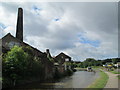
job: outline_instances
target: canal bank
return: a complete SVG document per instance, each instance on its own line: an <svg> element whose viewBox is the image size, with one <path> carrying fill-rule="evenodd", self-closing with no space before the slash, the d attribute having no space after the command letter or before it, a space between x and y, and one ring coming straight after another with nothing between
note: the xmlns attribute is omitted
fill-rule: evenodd
<svg viewBox="0 0 120 90"><path fill-rule="evenodd" d="M85 88L93 82L98 78L99 78L99 71L95 72L97 73L92 72L82 71L79 71L75 72L72 76L68 76L59 80L54 81L53 79L53 81L49 81L41 83L38 82L34 83L27 84L23 86L17 88L25 89L24 88L34 89L32 88L37 89L46 89L53 88L51 89L60 88Z"/></svg>
<svg viewBox="0 0 120 90"><path fill-rule="evenodd" d="M108 81L105 87L106 88L119 88L119 85L118 85L120 81L117 77L118 75L119 74L114 74L110 72L106 71L105 72L109 77Z"/></svg>
<svg viewBox="0 0 120 90"><path fill-rule="evenodd" d="M92 84L87 87L89 88L104 88L107 82L109 77L108 76L104 71L100 70L99 75L100 73L100 77L93 82Z"/></svg>

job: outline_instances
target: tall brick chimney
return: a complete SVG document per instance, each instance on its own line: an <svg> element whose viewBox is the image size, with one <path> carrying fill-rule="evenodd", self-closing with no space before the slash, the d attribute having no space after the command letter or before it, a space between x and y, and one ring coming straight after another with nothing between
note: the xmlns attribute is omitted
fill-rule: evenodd
<svg viewBox="0 0 120 90"><path fill-rule="evenodd" d="M17 20L16 33L16 38L17 38L23 42L23 9L22 8L18 8L18 15Z"/></svg>
<svg viewBox="0 0 120 90"><path fill-rule="evenodd" d="M51 55L49 49L46 49L46 51L47 57L51 57Z"/></svg>
<svg viewBox="0 0 120 90"><path fill-rule="evenodd" d="M46 53L49 54L50 53L48 48L47 50L46 48Z"/></svg>

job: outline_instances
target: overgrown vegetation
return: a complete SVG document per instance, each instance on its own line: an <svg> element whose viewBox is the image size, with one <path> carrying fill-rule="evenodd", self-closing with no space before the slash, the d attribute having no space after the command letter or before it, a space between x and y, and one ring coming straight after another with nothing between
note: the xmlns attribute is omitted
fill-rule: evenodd
<svg viewBox="0 0 120 90"><path fill-rule="evenodd" d="M46 57L50 60L48 61L54 62L54 59L52 57L48 56Z"/></svg>
<svg viewBox="0 0 120 90"><path fill-rule="evenodd" d="M3 63L2 67L3 66L2 70L3 68L3 78L2 76L3 80L3 87L12 87L16 85L17 82L18 84L19 80L22 80L34 77L35 78L40 78L40 77L42 70L42 65L39 58L34 56L33 57L32 49L29 47L22 47L14 46L13 48L4 55L3 54L3 58L2 65Z"/></svg>
<svg viewBox="0 0 120 90"><path fill-rule="evenodd" d="M90 88L97 88L94 90L100 90L105 87L106 84L109 78L107 74L105 72L101 71L100 72L100 78L99 78L93 82L90 86L87 87Z"/></svg>
<svg viewBox="0 0 120 90"><path fill-rule="evenodd" d="M25 73L27 69L28 60L27 62L28 58L27 60L28 56L28 54L24 52L25 51L21 48L22 47L14 46L15 47L10 50L12 51L10 51L4 56L3 61L3 84L5 84L8 82L4 83L4 80L9 79L9 80L11 83L9 84L13 84L14 87L16 82L16 81L25 76Z"/></svg>
<svg viewBox="0 0 120 90"><path fill-rule="evenodd" d="M111 73L116 74L120 74L120 72L116 71L110 71Z"/></svg>

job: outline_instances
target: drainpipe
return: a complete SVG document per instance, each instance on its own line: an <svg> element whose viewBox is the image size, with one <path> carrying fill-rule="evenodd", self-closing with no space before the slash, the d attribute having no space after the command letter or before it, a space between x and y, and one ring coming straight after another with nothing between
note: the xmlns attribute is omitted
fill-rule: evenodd
<svg viewBox="0 0 120 90"><path fill-rule="evenodd" d="M67 70L67 66L65 61L65 72Z"/></svg>

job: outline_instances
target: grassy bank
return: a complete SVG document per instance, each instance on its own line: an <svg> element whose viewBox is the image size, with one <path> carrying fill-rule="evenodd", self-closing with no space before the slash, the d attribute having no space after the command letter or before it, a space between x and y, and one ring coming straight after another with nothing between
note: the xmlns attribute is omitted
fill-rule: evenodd
<svg viewBox="0 0 120 90"><path fill-rule="evenodd" d="M99 90L100 88L104 88L107 82L109 77L108 76L105 72L101 71L100 72L100 78L96 79L92 84L87 87L90 88L97 88Z"/></svg>
<svg viewBox="0 0 120 90"><path fill-rule="evenodd" d="M111 73L116 74L120 74L120 72L114 71L110 71Z"/></svg>

